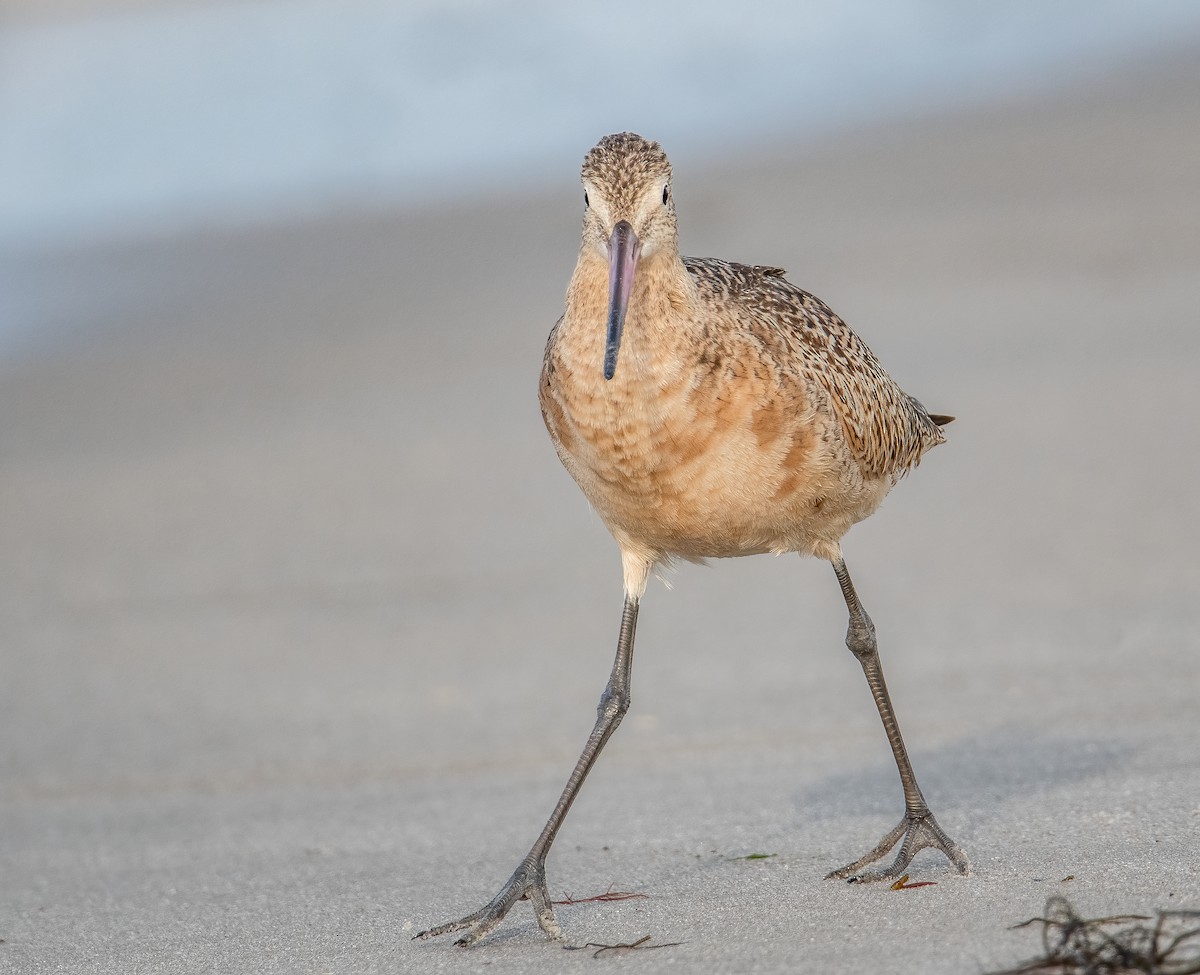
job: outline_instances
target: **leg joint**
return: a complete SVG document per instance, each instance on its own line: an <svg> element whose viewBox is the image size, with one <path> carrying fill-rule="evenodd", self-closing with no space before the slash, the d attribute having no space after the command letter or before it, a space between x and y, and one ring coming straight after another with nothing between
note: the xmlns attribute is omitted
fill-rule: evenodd
<svg viewBox="0 0 1200 975"><path fill-rule="evenodd" d="M628 710L631 702L631 697L627 688L614 688L610 686L605 689L600 701L597 710L598 721L619 721Z"/></svg>
<svg viewBox="0 0 1200 975"><path fill-rule="evenodd" d="M874 624L864 612L860 618L852 617L847 631L846 645L855 656L861 659L875 654L877 650L876 634Z"/></svg>

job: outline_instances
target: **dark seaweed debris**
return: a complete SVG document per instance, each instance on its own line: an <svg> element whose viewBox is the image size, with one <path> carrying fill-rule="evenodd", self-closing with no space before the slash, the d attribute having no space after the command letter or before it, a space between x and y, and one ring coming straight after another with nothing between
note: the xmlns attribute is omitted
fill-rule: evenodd
<svg viewBox="0 0 1200 975"><path fill-rule="evenodd" d="M1044 956L992 975L1200 975L1200 911L1160 911L1153 917L1145 915L1127 915L1090 919L1080 917L1065 898L1056 896L1047 900L1044 917L1034 917L1013 927L1020 928L1041 925Z"/></svg>

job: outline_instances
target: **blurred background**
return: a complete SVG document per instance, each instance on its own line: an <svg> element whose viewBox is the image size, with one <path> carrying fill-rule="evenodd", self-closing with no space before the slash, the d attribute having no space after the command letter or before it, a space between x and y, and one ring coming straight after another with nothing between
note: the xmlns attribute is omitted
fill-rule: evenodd
<svg viewBox="0 0 1200 975"><path fill-rule="evenodd" d="M688 161L735 159L766 147L809 146L840 130L1070 82L1186 41L1200 32L1200 8L1187 0L1076 0L994 3L953 0L849 0L843 3L616 2L582 7L551 2L490 3L483 0L247 0L4 0L0 38L0 254L11 263L0 283L0 354L135 301L149 282L81 282L64 289L58 275L30 271L38 256L232 226L308 219L322 214L404 209L568 183L582 153L605 131L647 131Z"/></svg>
<svg viewBox="0 0 1200 975"><path fill-rule="evenodd" d="M941 822L970 853L981 881L922 888L920 899L822 887L820 877L895 824L895 771L859 668L844 648L845 608L827 565L795 559L745 559L675 572L673 593L653 582L640 621L634 704L558 839L551 890L648 889L629 909L724 970L894 971L896 957L946 975L1012 964L1011 924L1041 910L1049 877L1070 876L1083 913L1120 914L1200 899L1196 689L1200 684L1200 426L1196 420L1200 165L1200 5L1189 0L841 0L837 3L647 2L0 0L0 970L178 971L183 957L214 971L453 970L452 951L426 968L401 935L475 907L524 850L577 755L609 668L622 599L617 549L555 457L537 411L537 373L578 249L581 157L605 133L629 128L661 141L673 161L683 252L779 266L845 317L910 393L957 419L938 448L846 542L847 562L878 629L891 689L923 786ZM559 971L523 912L509 928L521 971ZM609 905L572 928L600 941L628 940L633 922ZM779 851L753 876L730 857ZM752 903L756 923L708 928Z"/></svg>

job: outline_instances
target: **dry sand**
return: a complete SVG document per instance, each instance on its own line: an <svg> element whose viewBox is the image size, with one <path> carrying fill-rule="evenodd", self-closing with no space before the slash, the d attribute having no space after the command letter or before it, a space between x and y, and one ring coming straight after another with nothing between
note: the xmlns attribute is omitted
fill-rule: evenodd
<svg viewBox="0 0 1200 975"><path fill-rule="evenodd" d="M541 351L574 259L580 192L571 172L542 196L430 213L386 214L31 261L9 271L52 284L81 328L48 353L0 366L0 972L564 972L605 963L544 941L526 904L474 951L408 937L490 898L534 837L585 737L610 664L621 602L617 550L553 456L535 405ZM928 799L976 867L968 880L924 853L913 874L938 884L903 893L823 882L822 875L872 844L901 812L895 771L859 668L843 646L844 606L827 565L766 557L678 570L673 593L654 583L642 610L632 710L576 804L548 864L553 894L635 890L648 898L560 910L571 944L654 939L683 945L625 957L627 970L972 973L1014 963L1035 950L1034 934L1005 930L1063 891L1087 914L1200 905L1200 630L1197 233L1200 61L1195 52L1077 89L871 132L818 150L780 151L715 172L675 158L684 251L782 265L851 321L904 385L932 409L958 415L950 437L846 543L847 560L877 626L894 697Z"/></svg>

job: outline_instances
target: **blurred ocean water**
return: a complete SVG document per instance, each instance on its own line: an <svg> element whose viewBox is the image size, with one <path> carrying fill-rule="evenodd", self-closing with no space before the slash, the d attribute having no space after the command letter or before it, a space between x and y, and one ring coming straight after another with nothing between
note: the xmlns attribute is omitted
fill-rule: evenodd
<svg viewBox="0 0 1200 975"><path fill-rule="evenodd" d="M662 141L677 160L736 156L763 146L814 142L837 130L1021 90L1036 90L1200 38L1200 4L1190 0L887 0L841 0L837 3L688 0L611 0L600 6L533 0L502 3L485 0L149 0L118 11L78 18L0 24L0 363L124 314L176 286L139 260L100 260L125 242L149 242L221 227L275 223L333 212L416 206L544 185L574 186L582 154L604 133L629 128Z"/></svg>
<svg viewBox="0 0 1200 975"><path fill-rule="evenodd" d="M876 118L1047 83L1200 31L1200 5L1190 0L1008 0L850 0L814 3L611 0L603 5L536 0L500 4L483 0L244 0L201 4L165 3L85 19L12 27L0 33L0 253L51 250L75 244L182 231L214 223L266 220L376 202L426 202L552 178L571 180L582 153L603 133L629 127L658 139L674 151L732 153L734 139L749 144L801 140Z"/></svg>

